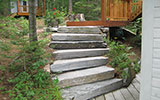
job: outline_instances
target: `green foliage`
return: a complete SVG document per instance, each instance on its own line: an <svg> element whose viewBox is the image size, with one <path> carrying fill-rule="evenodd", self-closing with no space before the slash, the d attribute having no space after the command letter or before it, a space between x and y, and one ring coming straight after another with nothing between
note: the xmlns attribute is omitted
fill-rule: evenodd
<svg viewBox="0 0 160 100"><path fill-rule="evenodd" d="M142 36L141 35L137 35L131 39L131 44L133 44L141 48L142 38Z"/></svg>
<svg viewBox="0 0 160 100"><path fill-rule="evenodd" d="M137 34L135 35L140 35L142 32L142 18L138 18L138 19L130 24L131 25L129 25L125 27L135 33Z"/></svg>
<svg viewBox="0 0 160 100"><path fill-rule="evenodd" d="M45 49L47 45L49 42L49 40L45 38L38 41L32 42L30 42L29 36L28 23L23 23L27 20L23 19L20 19L20 23L18 19L6 18L8 19L3 18L3 24L7 24L10 26L9 27L5 25L1 27L0 31L4 34L8 32L6 36L0 37L1 41L0 42L3 45L0 45L0 59L3 60L8 61L9 64L3 64L1 60L0 71L1 72L5 72L0 75L5 75L4 73L7 72L5 71L14 73L13 77L10 76L10 79L8 79L8 82L14 86L12 86L13 88L9 90L8 91L11 100L62 100L61 95L60 89L57 84L58 84L58 79L52 81L49 73L44 71L43 67L50 62L49 61L50 54L47 53ZM5 79L1 77L0 81ZM12 34L12 30L14 31ZM13 51L13 50L13 49L17 51Z"/></svg>
<svg viewBox="0 0 160 100"><path fill-rule="evenodd" d="M118 77L125 78L127 77L125 76L128 76L127 72L124 70L127 68L131 69L131 68L135 70L137 72L139 72L139 67L137 67L137 65L136 60L134 65L133 67L132 62L130 58L128 57L134 55L134 53L129 51L133 48L131 47L126 47L126 46L121 44L117 42L112 42L108 41L107 43L108 43L110 50L108 54L109 59L110 57L109 65L110 65L115 68L117 73Z"/></svg>
<svg viewBox="0 0 160 100"><path fill-rule="evenodd" d="M47 10L45 16L44 15L45 23L46 25L54 27L52 26L57 26L53 24L58 24L56 25L63 23L64 21L65 13L58 10L57 11L55 7L53 10Z"/></svg>
<svg viewBox="0 0 160 100"><path fill-rule="evenodd" d="M98 15L101 15L101 2L100 4L101 0L89 0L91 1L83 0L79 0L77 1L76 1L73 3L74 7L73 5L73 10L75 14L79 13L83 13L87 21L88 20L100 20L100 16Z"/></svg>
<svg viewBox="0 0 160 100"><path fill-rule="evenodd" d="M141 67L139 61L139 59L135 60L132 64L133 64L133 68L137 74L138 72L139 74Z"/></svg>
<svg viewBox="0 0 160 100"><path fill-rule="evenodd" d="M73 7L73 11L72 13L76 15L76 14L80 14L80 13L84 14L86 20L98 20L102 17L100 16L101 14L101 0L72 0ZM60 10L61 10L67 14L69 7L69 0L46 0L46 4L48 5L47 8L47 10L53 10L51 9L56 8Z"/></svg>

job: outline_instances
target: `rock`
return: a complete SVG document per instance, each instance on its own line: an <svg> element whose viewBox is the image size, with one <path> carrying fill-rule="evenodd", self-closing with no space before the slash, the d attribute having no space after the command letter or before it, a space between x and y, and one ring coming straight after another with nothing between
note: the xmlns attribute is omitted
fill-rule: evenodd
<svg viewBox="0 0 160 100"><path fill-rule="evenodd" d="M103 41L103 35L99 34L76 34L72 33L68 34L62 33L54 33L56 34L52 34L52 41L94 41L92 40L97 41Z"/></svg>
<svg viewBox="0 0 160 100"><path fill-rule="evenodd" d="M97 48L93 49L78 49L64 50L57 50L53 52L53 56L55 60L67 59L76 58L89 57L102 56L106 54L107 54L107 53L109 50L109 48Z"/></svg>
<svg viewBox="0 0 160 100"><path fill-rule="evenodd" d="M79 58L75 59L59 60L55 61L51 66L51 72L55 73L59 72L63 72L75 70L87 68L90 68L98 66L106 65L108 60L108 58L106 57L90 57L86 58Z"/></svg>
<svg viewBox="0 0 160 100"><path fill-rule="evenodd" d="M106 47L106 43L105 43L102 41L53 41L50 43L50 47L54 49L79 49L94 48L105 48Z"/></svg>
<svg viewBox="0 0 160 100"><path fill-rule="evenodd" d="M113 91L122 87L123 85L123 83L121 79L110 79L112 80L107 80L99 82L92 83L88 84L80 85L81 86L76 86L69 88L63 90L62 92L62 96L64 99L65 100L86 100L90 99L94 97L96 97L103 94Z"/></svg>
<svg viewBox="0 0 160 100"><path fill-rule="evenodd" d="M58 30L59 33L85 33L90 34L97 33L101 33L100 27L94 26L71 26L67 27L60 27Z"/></svg>
<svg viewBox="0 0 160 100"><path fill-rule="evenodd" d="M125 74L127 74L125 79L123 79L123 84L124 82L123 86L125 87L128 87L131 83L133 79L134 79L136 75L135 71L131 68L127 68L123 70L127 73Z"/></svg>
<svg viewBox="0 0 160 100"><path fill-rule="evenodd" d="M79 85L83 84L90 83L94 82L99 81L110 79L114 77L114 70L115 69L104 66L100 66L102 67L99 67L87 69L76 71L69 72L62 74L58 75L59 82L59 86L61 87L72 86Z"/></svg>
<svg viewBox="0 0 160 100"><path fill-rule="evenodd" d="M58 28L56 27L47 27L43 29L46 31L44 32L57 32L58 30Z"/></svg>

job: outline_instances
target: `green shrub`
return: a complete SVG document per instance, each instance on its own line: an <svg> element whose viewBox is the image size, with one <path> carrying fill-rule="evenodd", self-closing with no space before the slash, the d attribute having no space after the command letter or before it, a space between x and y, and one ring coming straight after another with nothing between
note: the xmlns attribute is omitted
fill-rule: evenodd
<svg viewBox="0 0 160 100"><path fill-rule="evenodd" d="M125 78L129 75L128 74L125 70L127 68L132 69L138 73L140 69L135 65L137 65L136 60L133 64L133 61L128 57L134 55L134 53L129 51L133 48L131 47L127 47L124 45L117 42L109 42L111 41L107 42L109 46L110 49L108 54L106 55L110 58L109 65L110 65L116 69L117 77L124 78Z"/></svg>
<svg viewBox="0 0 160 100"><path fill-rule="evenodd" d="M47 26L51 26L52 27L57 26L62 23L64 22L65 13L61 11L57 10L56 9L55 7L53 10L47 10L45 16L44 15L45 23Z"/></svg>
<svg viewBox="0 0 160 100"><path fill-rule="evenodd" d="M139 18L137 19L133 22L124 28L126 28L130 30L135 33L137 34L135 35L140 35L142 32L142 18Z"/></svg>
<svg viewBox="0 0 160 100"><path fill-rule="evenodd" d="M0 41L1 45L0 46L0 59L4 60L5 59L10 61L9 64L5 65L1 64L0 67L0 71L4 71L3 72L7 71L10 73L14 73L12 78L10 75L10 79L8 79L9 84L12 84L12 88L7 91L9 94L11 100L62 100L61 95L60 89L57 84L58 84L58 79L56 79L52 81L49 73L44 71L43 68L45 65L49 63L50 53L49 55L45 49L47 45L48 47L49 40L45 38L35 42L30 42L29 35L28 27L28 23L22 23L20 22L19 24L13 23L11 24L16 24L15 28L15 32L11 34L8 30L1 30L0 31L4 31L2 32L8 31L9 36L7 37L9 38L4 37L0 37L2 41ZM16 49L17 52L13 52L12 49ZM17 19L13 19L15 23L16 22L18 21ZM7 22L11 22L9 21L4 18ZM16 27L20 25L20 28ZM5 29L4 25L2 29ZM0 79L0 81L2 80L4 79Z"/></svg>

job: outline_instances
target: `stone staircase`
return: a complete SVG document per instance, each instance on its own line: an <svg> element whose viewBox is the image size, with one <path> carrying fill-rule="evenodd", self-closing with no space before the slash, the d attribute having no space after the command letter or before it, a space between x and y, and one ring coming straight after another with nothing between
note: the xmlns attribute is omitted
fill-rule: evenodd
<svg viewBox="0 0 160 100"><path fill-rule="evenodd" d="M104 41L103 38L105 35L101 33L101 31L99 27L91 27L87 26L89 27L61 27L58 29L58 33L54 33L52 36L52 41L49 46L55 49L53 53L55 60L50 69L52 73L57 73L57 76L52 79L54 79L58 76L59 81L59 86L63 88L62 93L64 100L87 100L105 93L121 88L123 84L121 79L118 79L114 78L114 69L106 66L108 59L108 58L104 56L108 51L107 45Z"/></svg>

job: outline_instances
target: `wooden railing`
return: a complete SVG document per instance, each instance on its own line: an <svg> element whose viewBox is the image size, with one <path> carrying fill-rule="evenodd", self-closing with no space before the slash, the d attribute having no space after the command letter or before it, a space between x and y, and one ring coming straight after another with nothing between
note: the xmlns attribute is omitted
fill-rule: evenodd
<svg viewBox="0 0 160 100"><path fill-rule="evenodd" d="M113 21L131 21L135 19L133 18L136 18L142 11L142 0L107 0L107 6L106 10L107 8L106 12L107 10L106 20Z"/></svg>
<svg viewBox="0 0 160 100"><path fill-rule="evenodd" d="M24 14L28 15L29 11L29 6L19 5L18 12L20 14ZM43 15L43 12L41 7L37 7L36 9L36 13L38 16Z"/></svg>
<svg viewBox="0 0 160 100"><path fill-rule="evenodd" d="M131 21L135 19L138 15L142 13L142 0L132 0L131 3L130 10L131 8L131 14L129 20Z"/></svg>

